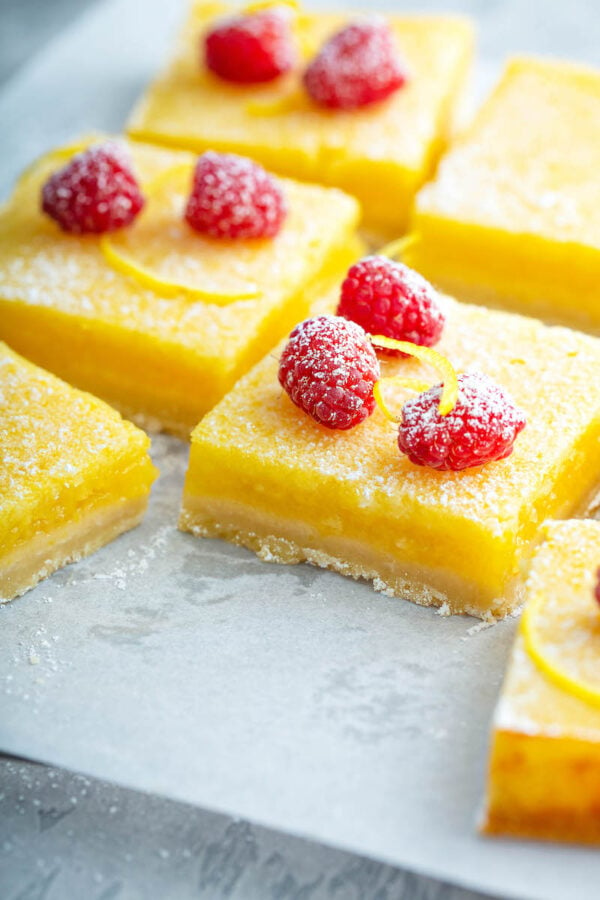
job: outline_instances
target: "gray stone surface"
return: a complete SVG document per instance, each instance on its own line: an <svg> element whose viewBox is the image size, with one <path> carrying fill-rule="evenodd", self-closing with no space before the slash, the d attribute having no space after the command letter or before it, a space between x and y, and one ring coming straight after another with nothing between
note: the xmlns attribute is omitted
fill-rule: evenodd
<svg viewBox="0 0 600 900"><path fill-rule="evenodd" d="M452 887L369 860L268 831L248 823L156 797L147 796L82 776L28 763L0 760L0 897L4 900L215 900L484 900L483 896Z"/></svg>
<svg viewBox="0 0 600 900"><path fill-rule="evenodd" d="M0 0L0 84L17 72L19 68L27 63L53 36L72 23L82 13L99 0Z"/></svg>

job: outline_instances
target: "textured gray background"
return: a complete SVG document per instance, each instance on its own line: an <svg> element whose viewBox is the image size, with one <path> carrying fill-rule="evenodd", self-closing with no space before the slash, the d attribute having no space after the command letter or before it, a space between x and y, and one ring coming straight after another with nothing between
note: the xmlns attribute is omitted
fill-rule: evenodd
<svg viewBox="0 0 600 900"><path fill-rule="evenodd" d="M263 898L391 898L462 900L475 896L360 858L281 835L226 817L30 763L4 761L0 766L2 785L0 789L0 897L4 900L57 900L82 897L97 900L125 900L150 897L173 898L204 897ZM415 4L431 8L455 8L478 16L482 31L482 52L496 61L510 50L552 51L598 63L599 29L596 2L467 2ZM0 6L0 77L10 75L23 57L35 52L52 31L60 29L87 4L73 0L37 2L30 0L5 0ZM1 138L9 162L2 172L4 190L23 161L38 151L48 125L41 117L25 124L30 140L17 163L10 125ZM104 110L91 108L65 112L61 123L66 133L83 123L91 125ZM367 732L378 718L371 705L386 701L385 675L376 685L371 704L359 718ZM140 73L139 81L120 85L116 102L124 114L149 73ZM13 115L21 97L22 117L27 118L27 72L12 83ZM43 675L51 675L53 662L62 658L40 648ZM338 689L338 704L351 703L357 684ZM30 668L31 680L38 667L30 667L30 646L21 646L15 656ZM380 717L398 721L393 696ZM127 53L127 39L115 34L115 53ZM106 66L106 78L113 78L110 59L90 61L90 65ZM51 56L51 49L33 61L42 70ZM62 117L59 96L51 115ZM67 68L72 61L67 52L62 64ZM9 698L9 682L4 683L5 698Z"/></svg>

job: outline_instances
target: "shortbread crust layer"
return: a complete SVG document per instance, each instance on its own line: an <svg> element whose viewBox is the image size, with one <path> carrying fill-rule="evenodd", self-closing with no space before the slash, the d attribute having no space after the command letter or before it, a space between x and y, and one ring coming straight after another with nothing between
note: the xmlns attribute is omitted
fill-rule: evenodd
<svg viewBox="0 0 600 900"><path fill-rule="evenodd" d="M318 527L260 510L256 505L245 505L233 499L206 497L199 499L186 494L179 522L180 529L204 538L218 538L250 549L265 561L286 564L308 563L333 570L356 580L363 579L372 582L375 590L422 605L441 608L449 614L464 613L485 619L505 617L523 603L523 579L530 556L524 556L517 574L504 583L501 595L495 597L478 582L450 568L437 567L400 558L368 541L334 534L324 534ZM566 499L561 511L566 515L584 516L595 511L599 502L595 484L590 501L574 509ZM377 522L371 529L364 529L374 535L377 531Z"/></svg>
<svg viewBox="0 0 600 900"><path fill-rule="evenodd" d="M186 498L179 524L180 528L198 537L223 539L254 551L262 560L284 564L307 563L334 571L357 580L363 579L372 582L374 589L388 595L409 600L423 606L442 607L447 614L464 613L479 617L502 616L520 602L521 589L518 581L499 604L485 603L478 587L450 570L437 569L394 558L380 549L344 536L319 534L318 530L289 519L285 520L239 503L213 499L195 500Z"/></svg>
<svg viewBox="0 0 600 900"><path fill-rule="evenodd" d="M91 554L121 534L135 527L141 520L147 507L148 497L140 497L133 499L120 500L106 507L93 508L84 512L77 521L69 522L50 532L37 534L24 544L0 558L0 603L20 596L59 568Z"/></svg>

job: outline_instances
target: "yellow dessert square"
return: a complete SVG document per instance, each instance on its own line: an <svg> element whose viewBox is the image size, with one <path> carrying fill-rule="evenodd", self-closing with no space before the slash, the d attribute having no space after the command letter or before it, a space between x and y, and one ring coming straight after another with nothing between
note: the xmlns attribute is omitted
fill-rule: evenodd
<svg viewBox="0 0 600 900"><path fill-rule="evenodd" d="M201 38L220 18L234 10L229 4L197 2L184 28L170 66L149 89L136 108L129 124L129 135L142 140L201 151L210 148L238 152L255 158L274 171L297 178L337 186L360 198L367 227L392 236L405 229L415 193L432 172L446 142L460 90L471 61L474 29L466 18L444 16L388 16L389 21L411 76L409 83L385 102L351 112L319 108L302 90L299 79L306 64L329 37L352 19L349 13L300 12L296 17L295 30L301 59L297 70L269 84L239 85L223 81L202 67Z"/></svg>
<svg viewBox="0 0 600 900"><path fill-rule="evenodd" d="M593 521L549 522L545 530L546 541L535 556L527 586L525 612L494 719L487 803L483 827L488 833L525 837L600 844L600 606L593 593L600 564L600 523Z"/></svg>
<svg viewBox="0 0 600 900"><path fill-rule="evenodd" d="M357 201L337 190L282 180L289 214L275 239L219 240L202 235L188 227L181 216L190 186L194 156L137 144L128 145L135 171L148 203L135 224L110 236L110 246L165 280L203 289L202 300L185 289L165 297L109 263L102 251L103 242L95 235L79 236L65 233L39 209L40 190L48 175L65 164L68 153L55 152L35 163L21 179L8 203L0 211L0 338L37 363L113 404L129 417L186 436L199 419L307 310L316 286L336 282L360 251L354 234L359 213ZM252 296L224 303L222 295L242 293Z"/></svg>
<svg viewBox="0 0 600 900"><path fill-rule="evenodd" d="M434 181L423 188L417 198L413 227L419 239L410 252L411 263L441 287L467 300L504 307L596 333L600 331L600 131L600 70L558 62L524 58L511 60L493 94L483 106L472 125L443 160Z"/></svg>
<svg viewBox="0 0 600 900"><path fill-rule="evenodd" d="M194 430L180 526L199 536L221 537L249 547L265 559L292 563L304 560L350 575L372 580L376 589L452 612L466 612L483 617L508 613L521 602L523 573L545 518L566 517L587 508L600 480L600 340L506 313L493 312L444 298L447 320L439 348L460 371L480 370L508 391L528 417L510 458L461 472L440 472L414 465L398 451L395 430L378 410L361 425L347 432L327 431L295 407L277 383L277 356L272 354L251 371ZM438 381L412 360L383 363L382 373ZM408 393L389 387L390 405L399 410Z"/></svg>
<svg viewBox="0 0 600 900"><path fill-rule="evenodd" d="M151 485L156 475L148 454L149 440L145 434L100 400L73 388L22 358L0 342L0 567L0 603L20 595L61 566L89 554L139 522L146 508Z"/></svg>

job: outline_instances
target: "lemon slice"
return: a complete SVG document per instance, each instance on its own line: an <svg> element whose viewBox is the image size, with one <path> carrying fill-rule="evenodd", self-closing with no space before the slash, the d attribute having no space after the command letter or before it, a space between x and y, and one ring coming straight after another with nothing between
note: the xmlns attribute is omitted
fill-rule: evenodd
<svg viewBox="0 0 600 900"><path fill-rule="evenodd" d="M371 336L371 341L375 347L398 350L430 365L442 375L443 385L439 406L439 411L442 416L449 414L455 407L458 399L459 386L457 373L449 360L441 354L433 349L405 341L400 341L381 335ZM400 376L390 376L378 380L374 387L374 396L377 404L385 416L391 421L396 423L400 420L391 410L387 404L382 392L382 384L393 382L400 386L410 388L421 392L431 387L422 381Z"/></svg>
<svg viewBox="0 0 600 900"><path fill-rule="evenodd" d="M186 224L183 214L192 178L193 165L186 164L173 167L162 173L145 187L146 206L132 227L101 237L100 247L106 261L113 269L134 279L137 283L163 297L182 296L194 301L202 301L222 306L240 300L256 298L261 294L256 286L241 282L238 288L225 290L217 281L225 279L231 283L231 272L225 267L211 269L207 261L214 256L215 240L201 236ZM226 242L219 242L221 250ZM188 276L182 280L182 273Z"/></svg>
<svg viewBox="0 0 600 900"><path fill-rule="evenodd" d="M521 630L526 650L538 668L557 686L576 697L596 706L600 706L600 613L590 585L589 590L569 591L568 601L563 601L558 593L554 597L539 593L531 598L524 611L521 624Z"/></svg>

